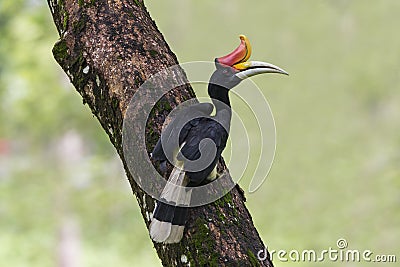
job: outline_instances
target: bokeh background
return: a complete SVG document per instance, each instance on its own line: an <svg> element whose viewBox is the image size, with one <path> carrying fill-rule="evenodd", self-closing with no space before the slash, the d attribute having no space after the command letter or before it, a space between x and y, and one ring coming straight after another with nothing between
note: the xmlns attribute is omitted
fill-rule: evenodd
<svg viewBox="0 0 400 267"><path fill-rule="evenodd" d="M247 195L249 208L262 238L270 250L314 249L318 251L336 246L337 239L346 238L349 249L371 250L376 254L396 254L400 261L400 193L400 34L399 1L330 0L310 1L282 0L278 1L264 0L245 1L231 0L173 0L165 1L147 0L147 5L150 13L181 62L212 59L227 53L238 43L237 34L246 33L253 45L253 59L270 61L284 68L292 75L287 78L265 75L253 79L267 97L275 117L277 132L277 154L267 182L257 192ZM63 258L68 257L70 266L161 266L152 245L118 157L101 128L52 57L51 50L58 37L45 0L1 0L0 8L0 266L63 266ZM322 263L282 262L275 260L276 266L364 266L365 263ZM396 266L388 263L381 266Z"/></svg>

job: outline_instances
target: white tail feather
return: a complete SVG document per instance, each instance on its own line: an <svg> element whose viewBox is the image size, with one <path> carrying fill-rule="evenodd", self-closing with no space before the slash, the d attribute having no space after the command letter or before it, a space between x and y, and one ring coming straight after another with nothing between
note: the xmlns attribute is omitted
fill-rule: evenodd
<svg viewBox="0 0 400 267"><path fill-rule="evenodd" d="M151 223L150 226L150 235L153 241L154 240L156 242L165 242L171 234L172 224L168 222L163 222L156 220L158 219L153 218Z"/></svg>
<svg viewBox="0 0 400 267"><path fill-rule="evenodd" d="M189 181L185 177L185 171L181 170L179 167L175 167L172 171L168 181L161 194L161 198L162 198L170 202L176 203L177 206L185 205L189 205L190 201L191 194L191 190L185 187Z"/></svg>
<svg viewBox="0 0 400 267"><path fill-rule="evenodd" d="M171 230L171 232L169 236L165 239L164 243L170 244L173 243L177 243L182 239L184 230L184 226L174 225L172 225Z"/></svg>
<svg viewBox="0 0 400 267"><path fill-rule="evenodd" d="M172 171L168 181L161 194L161 197L171 203L177 203L174 205L181 206L188 206L190 203L192 189L185 187L187 185L188 181L183 170L176 166ZM156 242L169 244L174 243L178 243L182 239L184 230L184 225L173 225L172 223L160 221L154 218L153 218L150 225L150 235L152 239Z"/></svg>

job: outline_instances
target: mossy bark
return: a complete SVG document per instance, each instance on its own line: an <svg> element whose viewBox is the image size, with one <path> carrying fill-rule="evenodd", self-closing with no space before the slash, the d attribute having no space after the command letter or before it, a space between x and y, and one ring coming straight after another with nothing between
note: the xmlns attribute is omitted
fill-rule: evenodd
<svg viewBox="0 0 400 267"><path fill-rule="evenodd" d="M154 201L137 186L129 171L124 157L122 145L122 127L125 114L131 98L145 80L162 69L178 64L177 58L172 52L147 11L142 0L47 0L60 37L53 49L53 55L83 98L83 103L87 103L105 130L124 164L130 184L140 206L142 215L147 226L149 225L147 214L154 209ZM219 200L209 205L191 209L184 237L181 243L172 245L153 244L164 266L216 266L272 266L271 260L259 261L255 255L265 247L254 226L250 215L244 204L245 198L242 190L237 185L233 190ZM163 122L170 110L183 101L195 97L193 90L188 85L171 90L164 98L162 103L157 105L149 124L146 147L151 150L159 136ZM218 169L226 169L222 160Z"/></svg>

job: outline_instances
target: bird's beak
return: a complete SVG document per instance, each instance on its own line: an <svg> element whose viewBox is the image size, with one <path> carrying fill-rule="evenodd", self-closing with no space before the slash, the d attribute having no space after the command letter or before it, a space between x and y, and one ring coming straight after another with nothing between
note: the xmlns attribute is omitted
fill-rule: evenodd
<svg viewBox="0 0 400 267"><path fill-rule="evenodd" d="M247 37L241 34L240 37L241 43L235 50L229 54L223 57L217 58L217 63L224 65L234 68L237 72L235 76L242 80L255 75L265 73L276 73L288 75L286 71L270 63L263 62L259 61L246 61L250 58L252 50L250 43Z"/></svg>
<svg viewBox="0 0 400 267"><path fill-rule="evenodd" d="M234 68L239 71L239 72L235 74L235 76L243 80L249 77L260 74L265 73L275 73L289 75L286 71L270 63L263 62L259 61L250 61L248 62L244 62L236 64L232 67Z"/></svg>

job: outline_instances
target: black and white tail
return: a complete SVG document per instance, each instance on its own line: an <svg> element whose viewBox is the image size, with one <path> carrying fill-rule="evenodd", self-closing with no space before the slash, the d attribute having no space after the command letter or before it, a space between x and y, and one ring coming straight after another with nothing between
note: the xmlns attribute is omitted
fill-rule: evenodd
<svg viewBox="0 0 400 267"><path fill-rule="evenodd" d="M191 192L190 188L185 187L188 182L184 171L177 167L175 167L172 172L166 185L161 195L162 202L158 201L153 212L153 217L149 229L152 240L159 243L178 243L182 238L185 225L187 220L188 208L184 207L190 205Z"/></svg>

